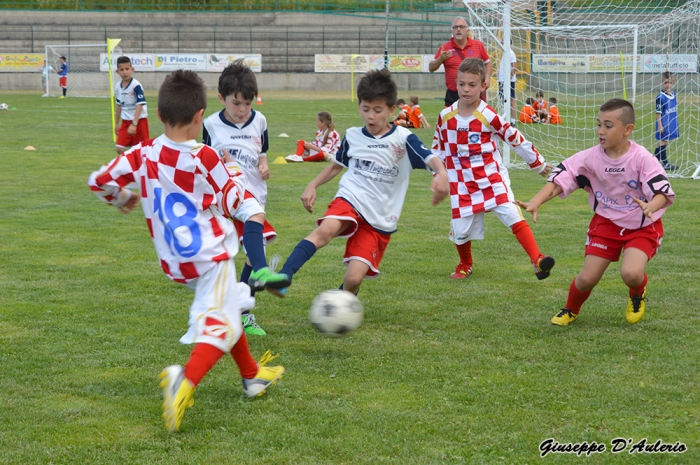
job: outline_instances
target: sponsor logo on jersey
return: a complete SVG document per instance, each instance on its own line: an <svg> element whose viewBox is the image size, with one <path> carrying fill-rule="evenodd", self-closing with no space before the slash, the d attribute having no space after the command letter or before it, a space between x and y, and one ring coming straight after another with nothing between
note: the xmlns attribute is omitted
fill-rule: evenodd
<svg viewBox="0 0 700 465"><path fill-rule="evenodd" d="M389 148L389 145L383 144L377 144L373 145L369 145L366 147L372 149L376 148L380 148L384 149Z"/></svg>
<svg viewBox="0 0 700 465"><path fill-rule="evenodd" d="M639 187L639 185L637 181L635 180L631 180L626 184L632 189L633 189L637 190Z"/></svg>
<svg viewBox="0 0 700 465"><path fill-rule="evenodd" d="M407 151L406 151L405 147L399 146L401 145L396 145L392 144L391 146L392 154L394 161L397 162L403 158L406 154Z"/></svg>
<svg viewBox="0 0 700 465"><path fill-rule="evenodd" d="M616 168L606 167L604 171L607 172L625 172L625 168L624 167Z"/></svg>
<svg viewBox="0 0 700 465"><path fill-rule="evenodd" d="M231 139L235 140L236 139L252 139L252 136L250 135L231 135L230 138Z"/></svg>
<svg viewBox="0 0 700 465"><path fill-rule="evenodd" d="M398 167L389 167L383 166L374 161L357 159L353 158L354 164L354 168L364 172L381 175L383 176L394 177L398 176Z"/></svg>
<svg viewBox="0 0 700 465"><path fill-rule="evenodd" d="M481 135L476 133L474 133L469 135L469 142L473 144L479 143L481 140Z"/></svg>

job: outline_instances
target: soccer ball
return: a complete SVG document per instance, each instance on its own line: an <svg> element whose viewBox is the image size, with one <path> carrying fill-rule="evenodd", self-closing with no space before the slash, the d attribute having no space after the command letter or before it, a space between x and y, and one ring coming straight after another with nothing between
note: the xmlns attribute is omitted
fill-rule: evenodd
<svg viewBox="0 0 700 465"><path fill-rule="evenodd" d="M0 111L4 111L9 109L9 106L5 103L0 103Z"/></svg>
<svg viewBox="0 0 700 465"><path fill-rule="evenodd" d="M363 318L363 306L357 297L349 291L335 289L324 291L313 300L309 313L309 318L314 327L321 333L329 337L336 338L343 337L351 333L359 327Z"/></svg>

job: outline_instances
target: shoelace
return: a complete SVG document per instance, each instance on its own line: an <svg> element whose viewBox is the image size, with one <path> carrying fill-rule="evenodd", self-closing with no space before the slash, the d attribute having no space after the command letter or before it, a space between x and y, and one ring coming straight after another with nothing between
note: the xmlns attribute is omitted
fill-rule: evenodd
<svg viewBox="0 0 700 465"><path fill-rule="evenodd" d="M271 258L268 266L271 271L276 273L279 265L281 261L281 256L278 254L274 254Z"/></svg>
<svg viewBox="0 0 700 465"><path fill-rule="evenodd" d="M574 316L572 311L568 309L562 309L557 316L558 317L562 317L565 315L572 317Z"/></svg>
<svg viewBox="0 0 700 465"><path fill-rule="evenodd" d="M245 320L243 323L244 326L251 326L257 328L259 327L256 322L255 317L253 314L248 314L246 315L245 316Z"/></svg>
<svg viewBox="0 0 700 465"><path fill-rule="evenodd" d="M279 354L273 355L272 355L270 350L269 350L264 353L260 359L259 364L260 368L264 367L267 363L276 358L280 355Z"/></svg>

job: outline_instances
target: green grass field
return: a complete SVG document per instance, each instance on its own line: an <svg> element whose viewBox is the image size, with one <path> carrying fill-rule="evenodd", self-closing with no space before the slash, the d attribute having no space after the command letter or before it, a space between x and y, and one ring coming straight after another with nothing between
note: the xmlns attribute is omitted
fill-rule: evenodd
<svg viewBox="0 0 700 465"><path fill-rule="evenodd" d="M542 249L558 259L551 278L537 282L528 259L510 232L495 217L487 216L487 239L474 244L475 273L463 282L448 278L459 259L448 238L449 204L430 207L429 174L415 171L399 227L383 260L380 278L365 283L359 295L365 307L365 321L356 333L340 341L322 337L311 326L306 315L312 298L323 290L337 287L343 278L343 240L334 240L298 273L286 299L260 294L255 314L268 336L248 339L255 357L271 348L288 374L262 398L251 400L244 397L233 360L224 358L197 388L195 407L187 411L179 434L167 434L160 416L161 396L157 376L166 365L186 362L191 348L177 342L186 329L191 293L162 274L140 210L126 216L100 202L86 186L88 174L114 157L108 100L42 99L37 95L4 93L0 99L18 110L0 113L0 363L0 461L5 464L153 464L157 463L316 464L479 464L591 463L700 464L700 424L697 361L700 344L698 239L700 183L687 179L673 179L677 200L664 217L666 236L661 250L648 267L649 297L645 319L633 326L625 321L627 290L614 263L572 326L561 329L548 321L564 304L568 286L582 265L585 233L591 214L582 190L563 201L556 199L545 205L533 230ZM336 190L336 180L319 189L318 212L307 214L297 199L323 164L270 164L268 216L280 235L268 252L286 257L300 239L306 236ZM270 161L293 152L296 138L313 138L316 111L330 110L340 130L362 123L355 105L344 96L265 93L261 110L268 119L271 138ZM682 454L613 454L609 449L614 438L684 443L689 450ZM539 457L539 444L550 437L561 443L604 442L609 450L583 459L567 453ZM540 188L543 179L525 170L511 170L512 185L518 199L528 199ZM432 125L442 102L426 93L420 104ZM163 130L155 117L156 96L149 95L152 136ZM433 130L418 130L423 142L430 142ZM212 97L207 114L220 110L218 101Z"/></svg>

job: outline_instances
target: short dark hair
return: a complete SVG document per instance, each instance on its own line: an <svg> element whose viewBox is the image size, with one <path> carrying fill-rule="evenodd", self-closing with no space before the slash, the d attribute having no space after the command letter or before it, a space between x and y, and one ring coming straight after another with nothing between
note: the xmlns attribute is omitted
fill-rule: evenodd
<svg viewBox="0 0 700 465"><path fill-rule="evenodd" d="M405 105L406 103L407 102L403 99L398 99L396 103L396 105Z"/></svg>
<svg viewBox="0 0 700 465"><path fill-rule="evenodd" d="M607 112L619 110L623 110L621 114L620 120L624 125L633 124L635 123L635 113L633 105L629 101L622 99L614 98L607 101L600 107L599 112Z"/></svg>
<svg viewBox="0 0 700 465"><path fill-rule="evenodd" d="M203 81L193 70L177 70L167 75L160 87L158 95L158 112L163 123L173 127L180 127L191 123L196 113L207 106L207 98L206 87Z"/></svg>
<svg viewBox="0 0 700 465"><path fill-rule="evenodd" d="M67 58L66 57L62 55L61 57L60 55L60 59L64 59L62 60L67 61Z"/></svg>
<svg viewBox="0 0 700 465"><path fill-rule="evenodd" d="M536 97L544 97L544 92L542 90L538 90L536 94Z"/></svg>
<svg viewBox="0 0 700 465"><path fill-rule="evenodd" d="M396 83L394 82L388 69L381 69L367 72L361 79L357 88L357 96L359 102L368 102L376 100L384 100L388 107L392 107L396 105L398 91Z"/></svg>
<svg viewBox="0 0 700 465"><path fill-rule="evenodd" d="M556 105L557 103L557 99L554 97L550 97L549 100L550 103Z"/></svg>
<svg viewBox="0 0 700 465"><path fill-rule="evenodd" d="M526 104L528 105L532 105L534 103L534 99L532 97L528 97L526 100Z"/></svg>
<svg viewBox="0 0 700 465"><path fill-rule="evenodd" d="M120 64L129 63L127 64L131 65L131 61L129 57L127 56L119 56L117 60L117 66Z"/></svg>
<svg viewBox="0 0 700 465"><path fill-rule="evenodd" d="M218 93L225 98L230 95L234 95L239 92L246 100L253 100L258 94L258 90L257 81L254 73L249 67L245 65L241 58L225 68L219 78L218 85Z"/></svg>
<svg viewBox="0 0 700 465"><path fill-rule="evenodd" d="M662 82L664 82L669 79L674 77L672 76L674 76L670 71L666 71L662 73Z"/></svg>
<svg viewBox="0 0 700 465"><path fill-rule="evenodd" d="M485 82L486 78L486 74L484 62L478 58L468 58L463 60L459 67L458 71L461 73L468 73L472 74L477 75L481 78L481 83Z"/></svg>

